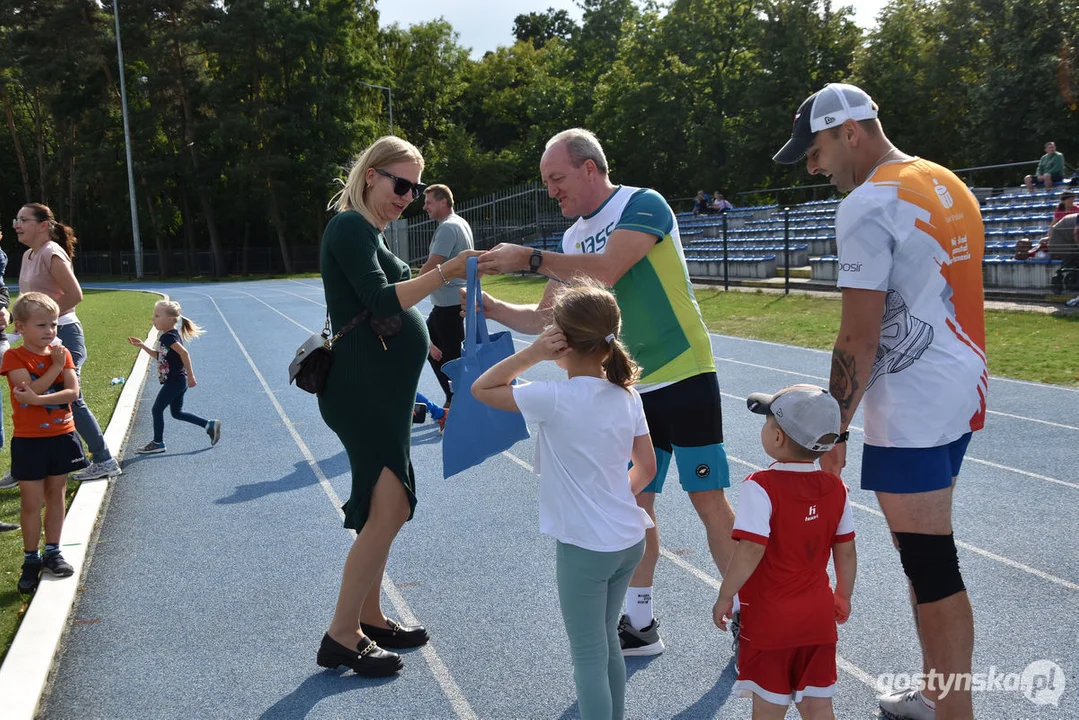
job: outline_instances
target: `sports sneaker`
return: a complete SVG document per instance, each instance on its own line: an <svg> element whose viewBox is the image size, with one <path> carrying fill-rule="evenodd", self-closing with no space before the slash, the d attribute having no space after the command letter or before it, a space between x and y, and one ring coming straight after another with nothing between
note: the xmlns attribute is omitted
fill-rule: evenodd
<svg viewBox="0 0 1079 720"><path fill-rule="evenodd" d="M880 696L878 700L882 716L894 720L935 720L935 709L929 706L919 690L903 690Z"/></svg>
<svg viewBox="0 0 1079 720"><path fill-rule="evenodd" d="M42 565L41 560L32 562L24 561L18 583L18 591L23 594L31 594L36 590L39 584Z"/></svg>
<svg viewBox="0 0 1079 720"><path fill-rule="evenodd" d="M166 450L164 443L158 443L154 441L151 441L144 446L138 448L134 451L139 454L153 454L164 453Z"/></svg>
<svg viewBox="0 0 1079 720"><path fill-rule="evenodd" d="M650 625L640 630L635 630L630 623L627 615L622 615L618 628L619 638L623 656L648 656L657 655L663 652L665 648L664 644L658 633L659 620L654 618Z"/></svg>
<svg viewBox="0 0 1079 720"><path fill-rule="evenodd" d="M54 552L44 554L42 561L42 570L58 577L69 577L74 574L74 568L63 557L60 552Z"/></svg>
<svg viewBox="0 0 1079 720"><path fill-rule="evenodd" d="M10 472L0 478L0 490L6 489L13 488L18 486L18 481L11 476Z"/></svg>
<svg viewBox="0 0 1079 720"><path fill-rule="evenodd" d="M72 479L79 481L86 481L118 476L122 474L122 470L115 458L110 458L109 460L101 462L93 462L85 469L72 475Z"/></svg>
<svg viewBox="0 0 1079 720"><path fill-rule="evenodd" d="M20 529L20 525L14 523L0 522L0 532L8 532L18 530Z"/></svg>
<svg viewBox="0 0 1079 720"><path fill-rule="evenodd" d="M221 435L221 421L216 419L209 421L206 431L207 435L210 437L211 447L215 446L219 440Z"/></svg>

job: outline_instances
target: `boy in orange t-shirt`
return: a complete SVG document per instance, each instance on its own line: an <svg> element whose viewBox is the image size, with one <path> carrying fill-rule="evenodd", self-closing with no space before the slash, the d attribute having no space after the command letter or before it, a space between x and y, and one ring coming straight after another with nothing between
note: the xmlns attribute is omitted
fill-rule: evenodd
<svg viewBox="0 0 1079 720"><path fill-rule="evenodd" d="M28 594L36 591L43 570L61 578L73 575L74 569L61 555L59 546L65 511L65 492L68 473L88 466L76 433L70 405L79 395L79 383L71 353L56 339L59 308L56 302L42 293L30 292L21 295L11 309L17 333L22 334L23 344L6 352L0 365L0 374L7 376L11 390L14 430L11 446L11 476L19 482L21 497L21 522L24 541L24 560L18 586L20 593ZM39 554L38 547L42 528L41 510L45 506L45 554Z"/></svg>

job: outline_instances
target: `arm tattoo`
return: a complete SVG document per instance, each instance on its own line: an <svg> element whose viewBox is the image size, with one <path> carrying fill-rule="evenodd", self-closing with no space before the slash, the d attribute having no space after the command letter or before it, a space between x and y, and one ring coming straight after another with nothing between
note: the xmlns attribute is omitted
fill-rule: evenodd
<svg viewBox="0 0 1079 720"><path fill-rule="evenodd" d="M854 399L859 386L856 380L856 367L855 356L836 346L833 351L830 384L830 392L840 405L843 417L849 420L849 415L851 411Z"/></svg>

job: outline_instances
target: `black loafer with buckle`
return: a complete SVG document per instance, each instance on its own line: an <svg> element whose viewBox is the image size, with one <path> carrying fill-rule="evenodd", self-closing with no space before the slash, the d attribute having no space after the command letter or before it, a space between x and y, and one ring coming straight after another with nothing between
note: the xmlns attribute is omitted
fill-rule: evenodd
<svg viewBox="0 0 1079 720"><path fill-rule="evenodd" d="M399 655L381 648L369 638L362 639L356 650L341 645L326 634L323 638L317 656L317 664L322 667L333 668L344 666L351 668L356 674L368 677L384 677L394 674L405 666Z"/></svg>
<svg viewBox="0 0 1079 720"><path fill-rule="evenodd" d="M382 628L364 623L360 623L360 630L372 640L385 647L389 648L402 649L422 646L429 641L429 636L425 628L421 626L404 626L392 619L388 619L389 629Z"/></svg>

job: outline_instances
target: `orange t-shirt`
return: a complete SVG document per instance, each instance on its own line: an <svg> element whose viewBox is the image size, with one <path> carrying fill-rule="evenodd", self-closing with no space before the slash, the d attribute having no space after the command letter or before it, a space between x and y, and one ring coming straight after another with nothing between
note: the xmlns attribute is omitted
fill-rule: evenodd
<svg viewBox="0 0 1079 720"><path fill-rule="evenodd" d="M70 403L54 405L28 405L19 403L14 393L14 387L9 374L13 370L24 369L28 371L32 381L40 378L50 367L53 361L49 352L39 356L20 345L7 351L0 366L0 374L8 377L14 426L14 437L26 438L59 436L75 431ZM47 391L41 394L47 395L64 389L63 373L61 373ZM76 368L69 351L65 348L64 370Z"/></svg>

